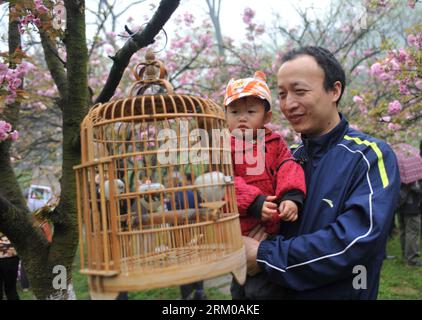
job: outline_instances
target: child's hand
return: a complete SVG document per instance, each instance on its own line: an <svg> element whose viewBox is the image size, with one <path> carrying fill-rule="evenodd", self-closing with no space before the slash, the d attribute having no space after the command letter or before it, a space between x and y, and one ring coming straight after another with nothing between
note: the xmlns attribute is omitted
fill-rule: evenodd
<svg viewBox="0 0 422 320"><path fill-rule="evenodd" d="M268 221L272 220L273 214L277 214L277 204L273 203L272 200L273 202L276 198L276 196L267 196L262 207L261 220L264 221Z"/></svg>
<svg viewBox="0 0 422 320"><path fill-rule="evenodd" d="M280 213L279 215L280 219L284 220L285 221L293 221L297 220L298 216L298 208L295 202L294 202L290 200L286 200L281 202L279 208L278 208Z"/></svg>

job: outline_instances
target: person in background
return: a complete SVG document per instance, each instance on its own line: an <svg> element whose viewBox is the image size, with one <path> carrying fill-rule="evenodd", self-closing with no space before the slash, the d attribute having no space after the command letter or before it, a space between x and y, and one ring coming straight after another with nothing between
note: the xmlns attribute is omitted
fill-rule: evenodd
<svg viewBox="0 0 422 320"><path fill-rule="evenodd" d="M403 258L408 266L418 267L422 267L422 263L419 259L420 255L421 220L421 210L422 188L422 180L420 180L415 182L401 185L400 194L400 205L398 208L398 213L400 229L400 240Z"/></svg>
<svg viewBox="0 0 422 320"><path fill-rule="evenodd" d="M401 185L400 194L400 202L396 212L398 217L400 240L402 256L408 266L413 266L420 267L422 264L419 260L420 254L420 239L422 235L422 179L413 183ZM419 146L420 150L420 156L422 159L422 139Z"/></svg>
<svg viewBox="0 0 422 320"><path fill-rule="evenodd" d="M4 292L8 300L19 300L19 296L17 292L17 279L19 262L19 258L15 249L12 245L10 241L4 234L0 232L0 300L3 300Z"/></svg>
<svg viewBox="0 0 422 320"><path fill-rule="evenodd" d="M398 212L400 231L400 240L403 258L408 266L417 267L422 267L422 263L419 259L420 255L420 241L422 229L422 179L412 183L406 184L401 184L400 195L400 204L398 208ZM422 139L420 142L420 155L422 158Z"/></svg>

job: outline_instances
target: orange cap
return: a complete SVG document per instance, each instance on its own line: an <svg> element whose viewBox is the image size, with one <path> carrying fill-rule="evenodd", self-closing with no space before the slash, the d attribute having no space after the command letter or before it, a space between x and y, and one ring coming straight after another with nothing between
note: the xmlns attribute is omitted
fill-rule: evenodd
<svg viewBox="0 0 422 320"><path fill-rule="evenodd" d="M266 82L266 78L265 74L261 71L256 71L253 78L247 78L235 80L231 79L227 85L224 100L224 107L228 106L232 102L238 99L249 96L254 96L262 99L268 101L271 108L271 93Z"/></svg>

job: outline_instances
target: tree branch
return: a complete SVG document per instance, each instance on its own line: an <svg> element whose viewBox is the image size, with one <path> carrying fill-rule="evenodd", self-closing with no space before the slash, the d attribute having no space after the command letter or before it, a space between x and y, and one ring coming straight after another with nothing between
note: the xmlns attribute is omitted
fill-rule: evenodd
<svg viewBox="0 0 422 320"><path fill-rule="evenodd" d="M131 7L138 4L145 2L145 0L141 0L133 2L126 7L120 12L115 15L116 18L118 18L123 14Z"/></svg>
<svg viewBox="0 0 422 320"><path fill-rule="evenodd" d="M128 65L133 54L141 48L145 47L154 42L154 38L159 32L179 5L180 0L162 0L156 12L144 29L142 29L132 36L116 54L113 58L113 65L105 85L95 102L95 103L106 102L112 97L121 79L124 71Z"/></svg>
<svg viewBox="0 0 422 320"><path fill-rule="evenodd" d="M351 74L357 66L358 66L364 61L382 52L380 51L382 50L376 50L370 53L370 54L363 57L356 62L354 64L350 69L349 72Z"/></svg>
<svg viewBox="0 0 422 320"><path fill-rule="evenodd" d="M98 9L98 13L94 13L97 17L99 24L97 24L97 29L95 34L93 38L93 42L88 54L88 58L90 58L97 44L97 39L100 33L103 29L105 30L104 26L110 14L112 14L112 9L113 11L114 4L110 6L111 5L106 4L106 9L102 14L101 10L102 4L105 2L102 0L99 2Z"/></svg>
<svg viewBox="0 0 422 320"><path fill-rule="evenodd" d="M198 50L195 54L183 67L178 70L178 72L172 75L169 80L170 82L177 78L177 77L185 71L190 69L190 67L196 60L205 48L205 46L204 46Z"/></svg>
<svg viewBox="0 0 422 320"><path fill-rule="evenodd" d="M40 34L41 42L43 49L46 63L52 77L58 89L61 98L64 99L67 94L67 82L66 77L65 62L60 59L58 55L56 45L45 33L45 32L40 30Z"/></svg>

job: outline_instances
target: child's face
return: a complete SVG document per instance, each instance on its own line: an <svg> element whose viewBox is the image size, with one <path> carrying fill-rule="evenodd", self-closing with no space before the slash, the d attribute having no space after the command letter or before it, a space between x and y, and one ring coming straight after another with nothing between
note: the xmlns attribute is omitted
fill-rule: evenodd
<svg viewBox="0 0 422 320"><path fill-rule="evenodd" d="M264 125L270 121L272 115L271 111L265 112L265 103L262 99L252 96L248 96L234 101L227 106L226 113L226 117L229 129L231 132L236 129L244 131L248 129L253 129L254 131L258 129L262 129Z"/></svg>

